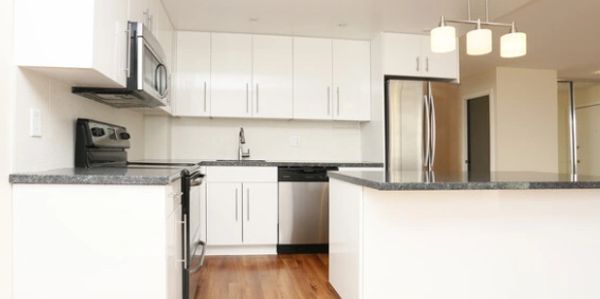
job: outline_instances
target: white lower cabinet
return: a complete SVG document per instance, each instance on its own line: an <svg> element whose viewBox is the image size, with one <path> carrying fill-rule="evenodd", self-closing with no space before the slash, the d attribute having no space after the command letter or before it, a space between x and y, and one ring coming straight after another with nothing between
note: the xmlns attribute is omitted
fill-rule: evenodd
<svg viewBox="0 0 600 299"><path fill-rule="evenodd" d="M211 246L234 245L272 245L277 243L277 183L273 182L245 183L238 182L234 183L216 182L207 184L207 243Z"/></svg>
<svg viewBox="0 0 600 299"><path fill-rule="evenodd" d="M207 243L211 245L233 245L242 243L242 239L241 204L241 194L242 188L241 183L207 183Z"/></svg>
<svg viewBox="0 0 600 299"><path fill-rule="evenodd" d="M13 238L12 247L13 299L77 299L81 298L98 299L128 299L133 298L156 299L182 299L182 234L180 182L175 182L171 185L154 186L110 185L72 185L16 184L12 185L13 219L12 226Z"/></svg>
<svg viewBox="0 0 600 299"><path fill-rule="evenodd" d="M243 183L242 186L244 191L243 196L244 200L243 205L243 243L253 245L265 245L277 243L278 205L278 194L277 183Z"/></svg>
<svg viewBox="0 0 600 299"><path fill-rule="evenodd" d="M207 233L206 238L208 255L250 254L276 254L278 223L278 198L277 167L207 167L206 176L206 186L207 216L206 221Z"/></svg>

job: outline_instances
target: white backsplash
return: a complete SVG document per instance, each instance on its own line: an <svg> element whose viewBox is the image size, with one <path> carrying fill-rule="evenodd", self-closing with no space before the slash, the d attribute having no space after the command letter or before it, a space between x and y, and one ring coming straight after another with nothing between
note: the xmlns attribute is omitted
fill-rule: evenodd
<svg viewBox="0 0 600 299"><path fill-rule="evenodd" d="M250 149L252 159L307 161L361 161L361 133L359 124L352 122L339 122L284 120L215 119L193 118L177 118L169 119L165 117L146 117L146 158L201 159L237 159L238 135L240 127L244 127L246 140L245 149ZM170 130L164 128L170 126Z"/></svg>

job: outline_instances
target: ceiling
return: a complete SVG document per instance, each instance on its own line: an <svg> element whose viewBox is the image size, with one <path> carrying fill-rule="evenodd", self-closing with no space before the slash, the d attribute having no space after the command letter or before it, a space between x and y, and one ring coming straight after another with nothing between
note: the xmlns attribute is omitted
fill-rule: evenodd
<svg viewBox="0 0 600 299"><path fill-rule="evenodd" d="M423 33L436 26L442 14L450 18L467 19L467 0L252 0L162 0L176 29L225 32L238 32L360 39L370 39L374 33L382 31L416 33ZM481 57L464 56L464 40L461 46L461 72L463 76L474 75L497 66L509 66L558 69L561 78L600 79L600 75L595 75L593 71L600 70L600 18L596 15L600 8L600 0L490 0L490 19L509 22L517 21L518 29L528 34L528 55L523 58L507 60L499 58L498 42L505 29L495 30L495 49L492 54ZM485 0L472 0L472 17L483 17ZM463 33L469 30L468 26L459 28L459 32Z"/></svg>

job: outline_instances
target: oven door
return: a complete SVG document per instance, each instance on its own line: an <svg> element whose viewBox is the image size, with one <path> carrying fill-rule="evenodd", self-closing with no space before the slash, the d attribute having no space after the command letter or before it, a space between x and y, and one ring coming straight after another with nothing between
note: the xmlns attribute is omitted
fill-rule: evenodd
<svg viewBox="0 0 600 299"><path fill-rule="evenodd" d="M205 240L206 230L204 223L206 223L206 185L201 183L203 175L198 172L191 174L190 178L189 217L190 221L189 224L190 240L189 244L188 271L188 295L186 299L194 299L198 289L199 271L203 264L206 246Z"/></svg>

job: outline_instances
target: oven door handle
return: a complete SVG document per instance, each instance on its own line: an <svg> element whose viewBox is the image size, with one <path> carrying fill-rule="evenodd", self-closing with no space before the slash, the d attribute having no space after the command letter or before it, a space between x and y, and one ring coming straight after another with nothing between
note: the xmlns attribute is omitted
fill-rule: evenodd
<svg viewBox="0 0 600 299"><path fill-rule="evenodd" d="M193 187L201 185L203 181L204 176L205 175L198 171L193 173L192 173L189 178L190 182L190 187Z"/></svg>
<svg viewBox="0 0 600 299"><path fill-rule="evenodd" d="M198 241L195 247L192 251L190 255L190 260L189 264L192 265L193 259L194 256L197 251L198 247L202 246L201 256L200 254L200 259L197 265L191 266L189 271L191 275L192 274L198 272L203 265L206 251L206 243L202 241Z"/></svg>

